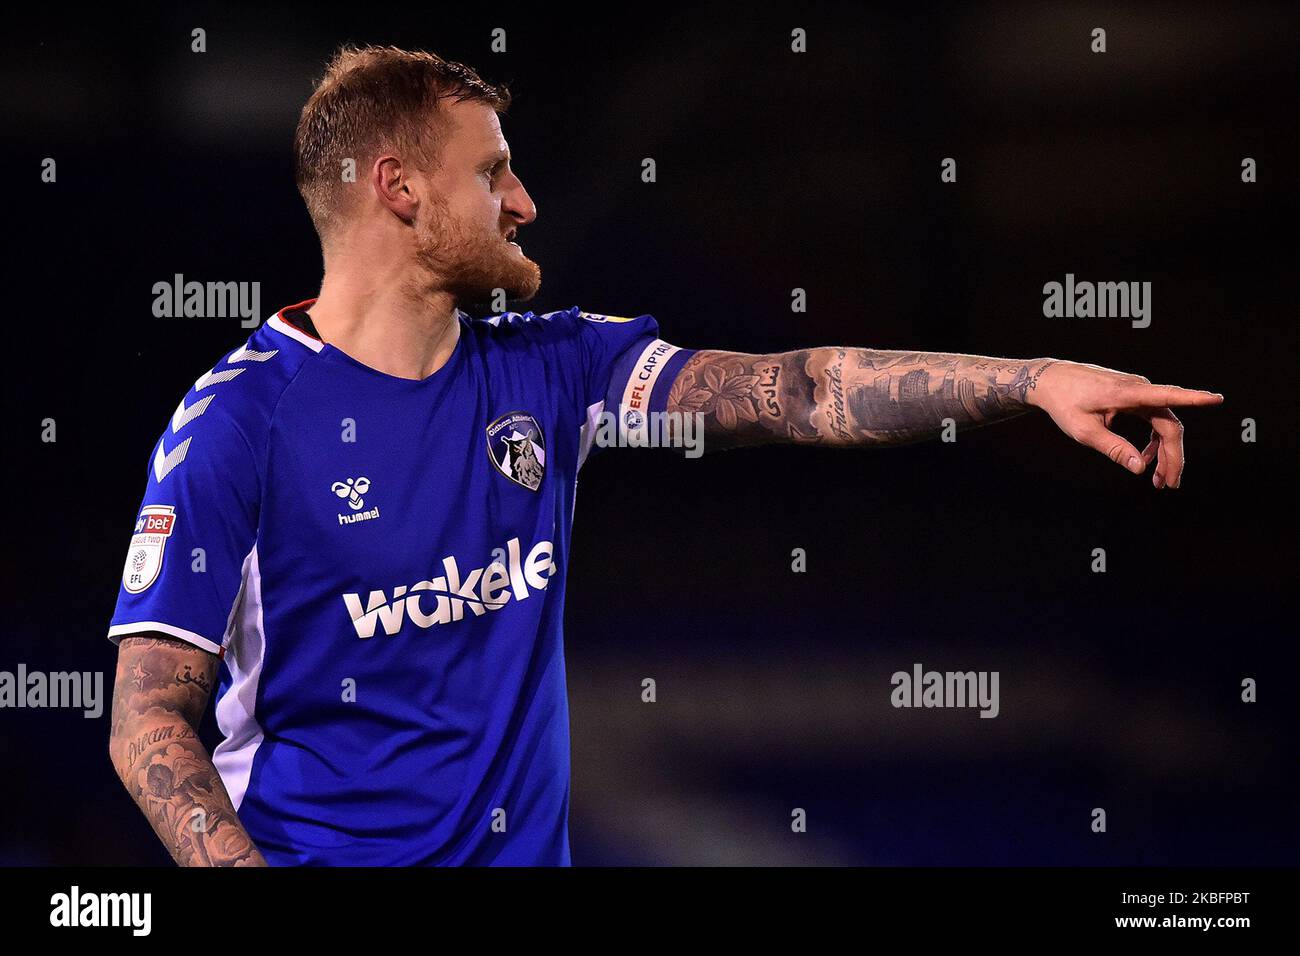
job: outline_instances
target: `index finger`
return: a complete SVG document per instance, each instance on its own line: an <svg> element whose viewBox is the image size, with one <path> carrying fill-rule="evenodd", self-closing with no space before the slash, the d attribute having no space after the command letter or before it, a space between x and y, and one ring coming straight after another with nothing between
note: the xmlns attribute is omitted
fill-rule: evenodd
<svg viewBox="0 0 1300 956"><path fill-rule="evenodd" d="M1224 399L1222 394L1167 385L1139 384L1126 387L1121 394L1121 402L1130 407L1175 407L1208 406L1221 404Z"/></svg>

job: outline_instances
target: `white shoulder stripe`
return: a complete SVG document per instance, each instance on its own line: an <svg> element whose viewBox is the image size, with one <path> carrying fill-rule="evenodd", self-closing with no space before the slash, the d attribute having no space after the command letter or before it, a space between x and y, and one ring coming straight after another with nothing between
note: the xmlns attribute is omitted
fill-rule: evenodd
<svg viewBox="0 0 1300 956"><path fill-rule="evenodd" d="M183 396L172 418L172 434L176 433L191 421L200 416L206 411L207 407L216 396L215 392L187 407Z"/></svg>
<svg viewBox="0 0 1300 956"><path fill-rule="evenodd" d="M193 436L189 436L171 452L164 455L164 445L160 440L153 463L153 469L156 481L161 482L165 476L184 461Z"/></svg>
<svg viewBox="0 0 1300 956"><path fill-rule="evenodd" d="M249 349L246 343L237 350L231 354L227 360L227 364L232 363L245 361L264 362L272 358L278 354L278 349L267 351L258 351Z"/></svg>
<svg viewBox="0 0 1300 956"><path fill-rule="evenodd" d="M165 452L165 444L160 440L153 462L153 470L156 482L161 482L167 475L184 461L193 436L189 436L169 453ZM205 413L218 392L214 391L188 406L182 398L171 419L171 433L175 434ZM247 367L229 368L219 371L214 367L198 378L193 386L196 392L233 380L247 371ZM246 343L227 357L226 364L241 362L265 362L277 355L278 349L263 351L249 349Z"/></svg>
<svg viewBox="0 0 1300 956"><path fill-rule="evenodd" d="M286 322L277 314L267 321L267 326L279 333L293 339L317 352L323 349L324 343L310 336Z"/></svg>
<svg viewBox="0 0 1300 956"><path fill-rule="evenodd" d="M247 370L243 368L238 368L217 372L211 369L195 381L194 389L198 391L213 385L230 381Z"/></svg>

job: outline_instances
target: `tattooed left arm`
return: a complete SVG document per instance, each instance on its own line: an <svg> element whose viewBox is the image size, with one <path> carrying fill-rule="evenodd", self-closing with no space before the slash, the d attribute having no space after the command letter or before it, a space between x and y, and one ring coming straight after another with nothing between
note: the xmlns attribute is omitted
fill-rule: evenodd
<svg viewBox="0 0 1300 956"><path fill-rule="evenodd" d="M1222 395L1152 384L1146 378L1086 364L1047 359L1019 360L960 354L827 347L766 355L755 355L705 350L693 354L674 381L668 399L668 412L698 413L703 417L705 447L733 447L779 441L837 446L894 445L938 436L950 421L958 430L1008 418L1036 407L1044 409L1068 436L1103 453L1137 475L1158 459L1154 486L1178 488L1183 464L1182 427L1170 407L1219 404ZM1152 425L1151 441L1142 453L1108 428L1120 411L1146 418Z"/></svg>

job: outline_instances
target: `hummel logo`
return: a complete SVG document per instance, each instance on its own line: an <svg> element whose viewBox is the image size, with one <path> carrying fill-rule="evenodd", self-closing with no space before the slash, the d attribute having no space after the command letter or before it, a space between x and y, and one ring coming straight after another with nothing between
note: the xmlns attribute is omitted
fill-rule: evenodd
<svg viewBox="0 0 1300 956"><path fill-rule="evenodd" d="M355 478L349 478L344 481L336 481L331 485L331 489L339 498L346 499L354 514L338 514L339 524L349 524L379 517L379 508L376 506L365 512L360 510L364 505L363 495L369 492L371 485L369 477L362 476Z"/></svg>
<svg viewBox="0 0 1300 956"><path fill-rule="evenodd" d="M364 500L361 496L369 491L371 481L365 477L349 478L342 482L334 482L330 489L339 497L348 499L349 506L354 510L358 510L364 506Z"/></svg>

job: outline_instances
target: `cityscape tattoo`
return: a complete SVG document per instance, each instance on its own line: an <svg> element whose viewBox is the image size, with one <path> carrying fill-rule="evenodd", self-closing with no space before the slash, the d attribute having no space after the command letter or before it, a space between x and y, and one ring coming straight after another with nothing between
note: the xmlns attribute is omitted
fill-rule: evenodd
<svg viewBox="0 0 1300 956"><path fill-rule="evenodd" d="M692 355L675 381L668 397L668 411L702 413L708 439L716 448L779 441L842 446L904 443L937 436L950 420L959 430L1018 415L1028 409L1027 396L1052 360L1023 361L958 354L869 350L860 348L817 348L770 355L753 355L705 350Z"/></svg>

